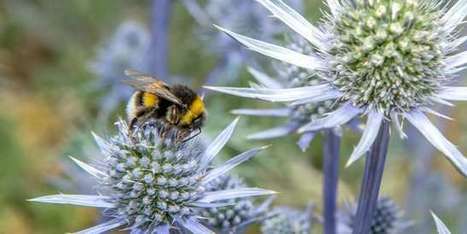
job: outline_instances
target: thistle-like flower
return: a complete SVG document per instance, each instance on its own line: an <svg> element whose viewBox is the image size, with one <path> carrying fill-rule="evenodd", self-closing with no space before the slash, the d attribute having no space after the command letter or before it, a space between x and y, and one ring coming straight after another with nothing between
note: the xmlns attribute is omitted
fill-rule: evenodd
<svg viewBox="0 0 467 234"><path fill-rule="evenodd" d="M392 199L386 198L380 198L377 203L377 205L373 215L371 219L370 234L390 234L403 233L403 231L411 225L411 222L406 220L403 212L399 207ZM356 207L351 207L343 214L341 216L342 219L338 229L338 233L342 234L351 233L354 226Z"/></svg>
<svg viewBox="0 0 467 234"><path fill-rule="evenodd" d="M141 70L147 70L140 66L144 62L150 42L150 36L148 30L138 22L128 21L123 23L119 26L114 34L98 52L97 56L90 64L91 69L100 79L97 87L108 90L108 94L104 96L101 102L102 116L106 118L108 114L114 110L119 104L130 97L132 93L132 89L120 81L124 78L124 69L131 68Z"/></svg>
<svg viewBox="0 0 467 234"><path fill-rule="evenodd" d="M217 207L201 209L200 216L208 219L202 223L218 233L232 234L233 233L242 233L247 226L259 219L264 213L270 200L269 199L259 207L255 207L253 200L250 198L239 198L235 199L232 199L226 202L233 204L233 206ZM210 182L206 187L206 191L211 192L226 190L239 189L248 187L247 186L240 177L229 175L224 175Z"/></svg>
<svg viewBox="0 0 467 234"><path fill-rule="evenodd" d="M263 234L310 234L311 230L312 207L310 206L304 211L302 211L286 207L277 207L272 210L267 214L268 218L263 221L261 226L261 230Z"/></svg>
<svg viewBox="0 0 467 234"><path fill-rule="evenodd" d="M174 128L170 128L158 121L150 121L146 123L139 129L130 132L127 125L124 121L117 122L118 134L107 141L95 135L96 141L104 157L97 159L98 163L91 165L72 158L81 168L96 178L99 183L97 189L97 195L68 195L62 194L39 197L30 200L36 202L79 205L104 208L103 214L109 221L82 231L84 233L100 233L117 228L125 228L132 231L146 233L169 233L170 229L188 230L194 233L213 233L199 221L199 208L213 208L233 205L225 201L238 198L272 194L272 191L255 188L239 188L214 191L207 191L208 184L220 176L224 175L236 166L252 157L265 147L251 149L231 159L218 167L212 167L212 161L231 136L237 122L237 119L225 129L212 143L205 147L200 142L197 136L187 141L180 141L180 132Z"/></svg>
<svg viewBox="0 0 467 234"><path fill-rule="evenodd" d="M401 119L406 119L413 125L439 150L456 166L463 175L467 176L467 160L457 148L441 134L424 113L432 113L445 117L429 108L436 103L450 105L450 101L467 100L467 87L451 87L459 72L467 67L467 52L462 50L460 46L465 43L467 37L459 37L459 30L467 13L467 0L461 0L449 7L448 1L396 0L392 1L378 0L326 0L330 11L321 27L316 27L280 0L257 0L275 16L308 41L315 50L306 54L258 40L252 39L222 28L222 30L250 49L279 60L311 70L324 81L320 84L287 89L255 87L250 88L208 87L209 89L240 96L276 102L313 103L332 100L337 109L323 118L311 121L297 129L300 133L335 127L346 123L356 117L368 114L368 121L361 140L350 157L348 165L360 158L371 146L376 138L383 121L391 120L404 138Z"/></svg>

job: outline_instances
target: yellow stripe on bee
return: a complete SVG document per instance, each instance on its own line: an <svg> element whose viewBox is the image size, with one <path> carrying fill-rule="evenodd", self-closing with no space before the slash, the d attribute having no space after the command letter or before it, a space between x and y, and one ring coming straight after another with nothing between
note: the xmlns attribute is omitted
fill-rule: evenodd
<svg viewBox="0 0 467 234"><path fill-rule="evenodd" d="M145 92L143 95L142 99L143 101L143 105L146 107L153 107L157 105L158 105L159 101L158 97L155 95L150 93Z"/></svg>
<svg viewBox="0 0 467 234"><path fill-rule="evenodd" d="M180 120L182 124L188 125L192 123L192 121L201 115L204 111L205 107L204 108L204 103L200 97L198 95L189 107L187 112L182 116L181 120Z"/></svg>

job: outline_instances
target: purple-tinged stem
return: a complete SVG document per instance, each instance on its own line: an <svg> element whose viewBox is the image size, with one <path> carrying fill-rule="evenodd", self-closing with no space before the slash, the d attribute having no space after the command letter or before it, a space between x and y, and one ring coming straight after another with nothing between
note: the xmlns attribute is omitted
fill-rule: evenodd
<svg viewBox="0 0 467 234"><path fill-rule="evenodd" d="M324 178L323 179L323 203L324 231L325 234L336 234L336 220L337 198L339 167L340 143L341 141L340 136L336 135L332 130L329 130L325 137L325 141L323 163Z"/></svg>
<svg viewBox="0 0 467 234"><path fill-rule="evenodd" d="M170 19L173 0L152 0L152 16L151 35L151 39L149 59L149 66L150 72L164 80L168 79L168 53L169 43L168 36L169 38Z"/></svg>
<svg viewBox="0 0 467 234"><path fill-rule="evenodd" d="M377 203L384 170L390 136L389 135L389 129L390 125L389 121L384 120L381 126L376 140L367 156L365 163L365 169L360 192L357 211L354 222L353 234L369 234L371 225L371 220L375 210Z"/></svg>

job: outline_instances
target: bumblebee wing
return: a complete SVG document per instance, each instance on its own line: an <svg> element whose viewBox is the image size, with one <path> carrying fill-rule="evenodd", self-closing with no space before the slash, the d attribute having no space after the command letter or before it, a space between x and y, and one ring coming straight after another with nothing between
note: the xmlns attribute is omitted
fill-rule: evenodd
<svg viewBox="0 0 467 234"><path fill-rule="evenodd" d="M125 69L125 71L124 71L126 76L132 77L143 76L151 77L150 75L146 74L143 73L132 69Z"/></svg>
<svg viewBox="0 0 467 234"><path fill-rule="evenodd" d="M145 92L152 93L160 97L168 100L180 106L184 106L183 102L171 92L168 85L164 82L156 79L150 76L136 71L130 70L125 70L125 74L132 79L125 79L123 82L129 85L138 90L144 91Z"/></svg>

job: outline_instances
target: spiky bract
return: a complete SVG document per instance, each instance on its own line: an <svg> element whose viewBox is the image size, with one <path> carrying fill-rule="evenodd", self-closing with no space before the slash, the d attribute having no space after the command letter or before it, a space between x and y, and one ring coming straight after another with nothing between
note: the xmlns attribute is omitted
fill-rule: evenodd
<svg viewBox="0 0 467 234"><path fill-rule="evenodd" d="M284 88L293 88L311 86L320 84L323 80L319 76L315 75L309 70L300 67L285 63L280 63L280 65L274 66L279 79L283 81ZM334 102L329 100L318 103L313 103L295 104L289 106L290 114L290 121L295 123L299 126L324 117L324 114L334 111L336 106ZM305 54L313 53L313 49L310 44L300 37L295 36L291 38L287 48Z"/></svg>

